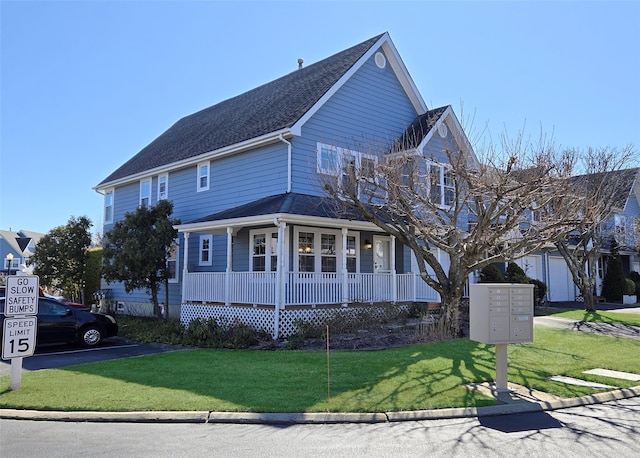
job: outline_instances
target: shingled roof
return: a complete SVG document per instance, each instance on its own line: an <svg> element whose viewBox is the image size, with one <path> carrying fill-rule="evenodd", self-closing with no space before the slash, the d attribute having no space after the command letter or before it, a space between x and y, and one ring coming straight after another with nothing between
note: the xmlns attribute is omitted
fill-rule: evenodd
<svg viewBox="0 0 640 458"><path fill-rule="evenodd" d="M184 224L191 224L260 216L280 214L290 214L303 216L360 220L364 221L363 217L354 211L347 214L344 210L339 210L334 200L328 197L315 196L296 193L285 193L266 197L252 202L190 221Z"/></svg>
<svg viewBox="0 0 640 458"><path fill-rule="evenodd" d="M296 71L237 96L182 118L137 154L102 181L100 185L159 167L191 158L209 152L291 127L327 93L338 81L385 34L381 34L325 59Z"/></svg>
<svg viewBox="0 0 640 458"><path fill-rule="evenodd" d="M408 128L404 132L396 144L396 148L401 149L399 150L416 148L433 128L437 122L450 105L446 105L441 107L429 110L425 113L416 117L416 118Z"/></svg>

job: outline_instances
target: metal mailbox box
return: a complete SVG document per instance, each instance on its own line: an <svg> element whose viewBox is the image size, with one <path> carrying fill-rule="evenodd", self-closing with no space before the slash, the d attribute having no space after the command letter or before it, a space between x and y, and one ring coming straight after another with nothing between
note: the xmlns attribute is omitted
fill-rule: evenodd
<svg viewBox="0 0 640 458"><path fill-rule="evenodd" d="M480 283L470 285L470 339L476 341L489 344L503 344L533 341L533 318L534 300L533 296L534 286L529 284Z"/></svg>

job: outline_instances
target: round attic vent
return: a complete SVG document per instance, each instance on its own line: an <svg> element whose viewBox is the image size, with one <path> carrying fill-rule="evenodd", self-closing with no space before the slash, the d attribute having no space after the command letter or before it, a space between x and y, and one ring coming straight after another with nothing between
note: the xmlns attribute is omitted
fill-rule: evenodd
<svg viewBox="0 0 640 458"><path fill-rule="evenodd" d="M441 123L438 127L438 132L441 137L444 138L447 136L447 132L448 130L446 125L444 124L446 123Z"/></svg>
<svg viewBox="0 0 640 458"><path fill-rule="evenodd" d="M381 52L377 52L375 55L375 62L377 66L381 69L384 69L386 65L386 59L383 53Z"/></svg>

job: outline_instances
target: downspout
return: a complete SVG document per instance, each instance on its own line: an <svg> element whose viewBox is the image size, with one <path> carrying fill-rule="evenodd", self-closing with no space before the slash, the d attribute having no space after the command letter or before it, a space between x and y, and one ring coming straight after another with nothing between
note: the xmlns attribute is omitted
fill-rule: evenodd
<svg viewBox="0 0 640 458"><path fill-rule="evenodd" d="M292 189L292 143L284 139L283 135L279 133L279 140L287 144L288 149L287 164L287 189L286 193L291 193Z"/></svg>

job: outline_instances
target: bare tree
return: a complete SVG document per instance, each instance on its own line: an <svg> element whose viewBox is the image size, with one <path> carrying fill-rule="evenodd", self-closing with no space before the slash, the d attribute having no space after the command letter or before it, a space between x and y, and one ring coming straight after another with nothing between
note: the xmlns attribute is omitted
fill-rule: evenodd
<svg viewBox="0 0 640 458"><path fill-rule="evenodd" d="M616 223L614 216L621 211L635 179L638 174L638 169L627 169L635 155L632 147L628 146L620 150L615 148L593 148L583 152L568 150L564 152L563 165L567 178L555 181L556 195L566 195L567 188L571 191L569 199L555 199L549 209L541 209L541 213L554 213L554 218L559 218L565 221L569 230L567 236L557 239L554 243L557 250L562 255L583 298L586 311L595 311L594 297L597 263L602 253L603 247L613 237L622 245L627 243L626 237L630 232L625 221L623 227Z"/></svg>
<svg viewBox="0 0 640 458"><path fill-rule="evenodd" d="M489 264L508 261L534 252L550 241L562 236L567 230L567 226L553 216L537 221L532 218L534 209L549 205L557 189L552 185L558 173L554 150L543 138L537 144L525 143L521 136L512 141L503 138L501 150L490 148L478 158L470 148L460 148L460 141L451 142L440 150L417 150L421 135L407 135L392 147L373 147L372 143L354 146L354 150L365 152L367 157L377 159L364 161L343 160L337 174L323 176L323 185L326 193L332 197L341 211L357 211L366 219L410 248L415 255L422 279L440 294L442 303L439 327L456 336L460 331L460 304L469 275ZM448 262L441 262L438 250L448 255Z"/></svg>

